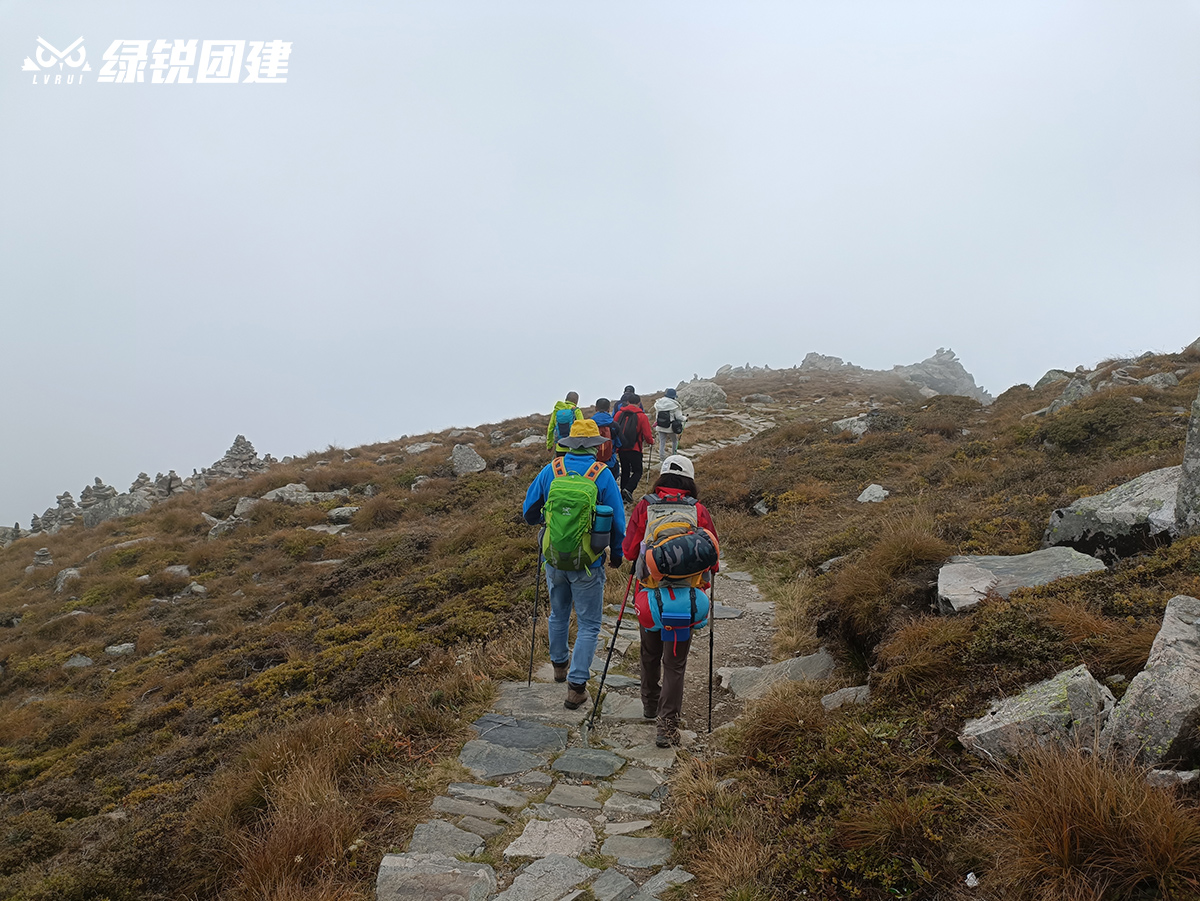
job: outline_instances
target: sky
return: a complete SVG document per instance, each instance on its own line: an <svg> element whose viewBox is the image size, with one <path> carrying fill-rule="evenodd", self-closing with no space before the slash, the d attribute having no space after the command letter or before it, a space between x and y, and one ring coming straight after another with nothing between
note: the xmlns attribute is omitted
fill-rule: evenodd
<svg viewBox="0 0 1200 901"><path fill-rule="evenodd" d="M1149 350L1175 351L1200 336L1200 0L925 2L700 0L590 4L514 0L308 3L0 2L0 524L29 518L99 476L124 491L139 471L189 473L218 459L239 432L275 457L541 412L572 388L588 401L631 384L648 393L730 363L790 367L814 350L876 369L918 361L947 346L993 395L1046 371ZM290 42L285 83L171 84L99 82L113 41ZM87 56L82 83L43 83L41 73L78 72L70 66L22 71L41 39L60 51L81 36Z"/></svg>

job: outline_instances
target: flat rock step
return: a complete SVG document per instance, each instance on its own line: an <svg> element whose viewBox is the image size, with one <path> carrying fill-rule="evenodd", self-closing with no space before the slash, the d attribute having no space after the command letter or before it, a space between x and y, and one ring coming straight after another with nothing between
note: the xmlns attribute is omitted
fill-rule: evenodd
<svg viewBox="0 0 1200 901"><path fill-rule="evenodd" d="M609 751L587 748L570 748L556 759L552 767L554 771L582 778L608 778L620 770L626 762L623 757Z"/></svg>
<svg viewBox="0 0 1200 901"><path fill-rule="evenodd" d="M605 841L600 852L607 856L616 857L619 865L642 869L646 869L664 865L670 857L674 846L670 839L655 837L613 836Z"/></svg>
<svg viewBox="0 0 1200 901"><path fill-rule="evenodd" d="M460 855L471 857L476 856L484 847L483 839L474 833L461 829L445 821L435 820L416 825L408 849L410 853L422 853Z"/></svg>
<svg viewBox="0 0 1200 901"><path fill-rule="evenodd" d="M451 783L447 788L448 793L452 796L496 805L502 807L518 809L527 805L529 801L528 797L522 793L501 787L471 783Z"/></svg>
<svg viewBox="0 0 1200 901"><path fill-rule="evenodd" d="M385 854L378 872L376 886L376 901L444 901L453 897L465 901L484 901L492 896L497 887L497 879L491 866L481 863L467 863L443 853Z"/></svg>
<svg viewBox="0 0 1200 901"><path fill-rule="evenodd" d="M551 791L545 800L546 804L585 809L600 810L603 805L597 800L598 788L594 786L559 783Z"/></svg>
<svg viewBox="0 0 1200 901"><path fill-rule="evenodd" d="M523 719L545 721L554 723L575 724L581 723L590 713L590 701L574 711L566 709L563 704L567 694L566 683L534 683L530 686L522 682L502 682L495 706L496 712Z"/></svg>
<svg viewBox="0 0 1200 901"><path fill-rule="evenodd" d="M459 761L478 779L493 779L506 775L520 774L544 765L548 759L522 750L508 748L486 741L474 740L466 743L459 755Z"/></svg>
<svg viewBox="0 0 1200 901"><path fill-rule="evenodd" d="M479 733L480 739L505 747L537 753L558 751L566 748L568 741L568 729L550 726L542 722L530 720L522 720L516 717L492 713L488 713L476 720L471 726Z"/></svg>
<svg viewBox="0 0 1200 901"><path fill-rule="evenodd" d="M527 823L521 835L503 851L505 859L522 857L541 858L553 855L561 855L572 858L591 851L595 845L595 834L590 822L577 816L572 818L545 820L532 820Z"/></svg>

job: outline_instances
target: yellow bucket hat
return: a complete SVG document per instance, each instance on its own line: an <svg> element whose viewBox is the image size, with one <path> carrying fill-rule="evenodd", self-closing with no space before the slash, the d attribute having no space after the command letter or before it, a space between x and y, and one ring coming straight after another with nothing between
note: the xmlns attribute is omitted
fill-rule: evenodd
<svg viewBox="0 0 1200 901"><path fill-rule="evenodd" d="M583 419L574 421L571 428L570 435L559 440L558 444L564 447L572 449L595 448L603 444L608 440L601 435L597 423L590 419Z"/></svg>

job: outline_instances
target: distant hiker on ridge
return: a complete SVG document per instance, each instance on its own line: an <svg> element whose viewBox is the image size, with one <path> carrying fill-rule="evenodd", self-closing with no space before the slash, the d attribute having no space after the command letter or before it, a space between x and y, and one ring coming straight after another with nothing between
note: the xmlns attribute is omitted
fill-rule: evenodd
<svg viewBox="0 0 1200 901"><path fill-rule="evenodd" d="M609 565L616 569L623 563L622 546L625 530L625 517L619 489L608 467L595 459L595 450L605 442L594 420L580 420L571 425L570 435L558 440L566 453L545 466L529 487L523 507L523 518L532 526L544 521L542 544L550 603L549 632L550 655L556 681L569 683L564 707L575 710L587 700L586 685L595 654L602 617L605 582L604 548L609 547ZM574 607L578 634L573 648L568 647L570 616Z"/></svg>
<svg viewBox="0 0 1200 901"><path fill-rule="evenodd" d="M658 446L661 460L676 453L678 449L679 437L687 420L677 399L676 388L667 388L664 396L655 401L654 408L656 415L656 428L658 436Z"/></svg>
<svg viewBox="0 0 1200 901"><path fill-rule="evenodd" d="M617 451L620 462L620 482L622 496L626 502L633 503L633 493L641 480L643 472L643 446L645 442L653 442L654 438L649 420L643 408L640 396L636 394L626 394L628 399L614 417L615 431L621 443Z"/></svg>
<svg viewBox="0 0 1200 901"><path fill-rule="evenodd" d="M571 391L565 395L565 400L556 402L551 414L547 429L547 435L546 442L547 450L552 451L561 456L563 448L557 445L558 440L568 436L573 422L584 418L582 411L578 409L579 396L577 392Z"/></svg>

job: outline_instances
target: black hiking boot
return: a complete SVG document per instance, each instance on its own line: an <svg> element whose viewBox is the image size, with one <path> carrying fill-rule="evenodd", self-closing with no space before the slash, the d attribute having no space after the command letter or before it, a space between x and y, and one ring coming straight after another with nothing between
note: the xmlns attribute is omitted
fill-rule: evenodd
<svg viewBox="0 0 1200 901"><path fill-rule="evenodd" d="M577 709L589 699L586 690L586 684L568 683L568 691L564 706L566 709L573 710Z"/></svg>
<svg viewBox="0 0 1200 901"><path fill-rule="evenodd" d="M648 721L652 721L657 718L658 704L657 700L653 701L643 701L643 718Z"/></svg>

